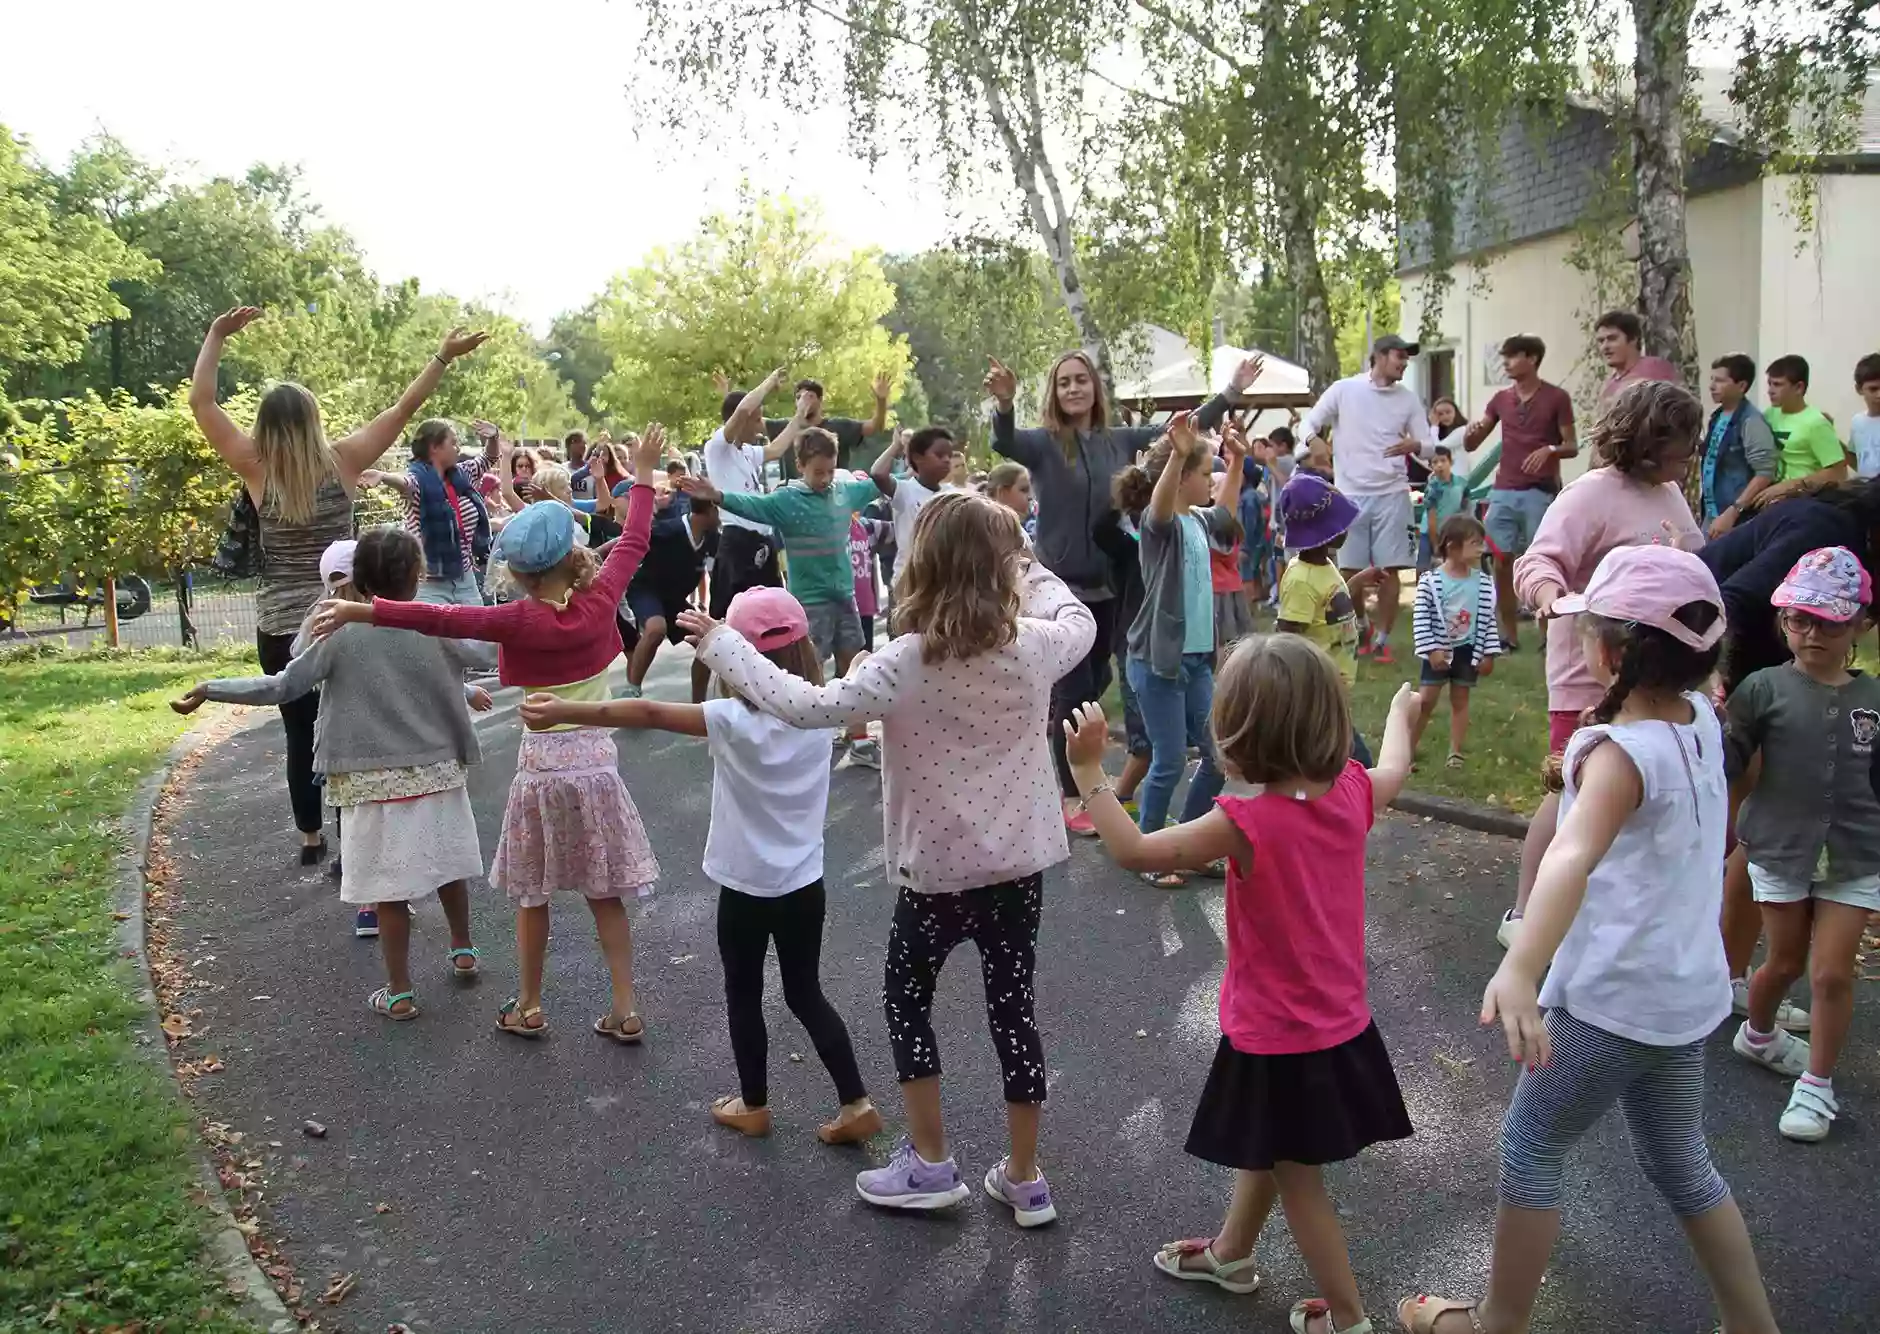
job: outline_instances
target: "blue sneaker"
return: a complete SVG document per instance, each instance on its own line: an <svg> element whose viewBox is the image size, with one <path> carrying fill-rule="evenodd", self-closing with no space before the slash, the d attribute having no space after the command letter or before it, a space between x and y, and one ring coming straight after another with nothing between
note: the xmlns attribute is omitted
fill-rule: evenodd
<svg viewBox="0 0 1880 1334"><path fill-rule="evenodd" d="M1010 1181L1006 1174L1006 1164L1003 1160L988 1171L984 1181L984 1190L989 1197L1012 1208L1019 1227L1030 1228L1053 1222L1058 1217L1041 1169L1032 1181L1020 1183Z"/></svg>
<svg viewBox="0 0 1880 1334"><path fill-rule="evenodd" d="M376 938L380 933L376 911L369 909L361 909L356 913L355 926L355 937L360 938Z"/></svg>
<svg viewBox="0 0 1880 1334"><path fill-rule="evenodd" d="M950 1207L964 1201L970 1193L951 1157L940 1163L929 1163L923 1160L909 1140L899 1148L886 1166L859 1173L856 1178L857 1192L865 1201L881 1207L921 1211L930 1211Z"/></svg>

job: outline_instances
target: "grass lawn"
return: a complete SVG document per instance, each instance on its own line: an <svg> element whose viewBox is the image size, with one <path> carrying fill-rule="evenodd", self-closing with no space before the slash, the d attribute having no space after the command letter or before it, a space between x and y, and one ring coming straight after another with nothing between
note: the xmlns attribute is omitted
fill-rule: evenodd
<svg viewBox="0 0 1880 1334"><path fill-rule="evenodd" d="M0 655L0 789L7 795L0 825L0 1331L113 1329L223 1334L248 1328L231 1316L218 1279L199 1264L207 1214L189 1198L194 1179L187 1115L166 1072L136 1052L126 1029L138 1014L126 965L116 955L113 903L120 840L113 820L187 724L165 706L182 685L252 665L252 654L193 655L175 651L69 654L30 649Z"/></svg>

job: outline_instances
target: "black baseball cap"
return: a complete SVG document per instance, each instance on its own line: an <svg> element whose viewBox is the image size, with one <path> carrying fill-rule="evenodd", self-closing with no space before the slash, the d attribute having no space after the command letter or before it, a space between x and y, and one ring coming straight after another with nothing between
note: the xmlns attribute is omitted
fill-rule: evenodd
<svg viewBox="0 0 1880 1334"><path fill-rule="evenodd" d="M1407 341L1395 333L1387 333L1377 338L1372 344L1370 356L1374 359L1385 352L1402 351L1412 357L1419 355L1420 347L1418 343Z"/></svg>

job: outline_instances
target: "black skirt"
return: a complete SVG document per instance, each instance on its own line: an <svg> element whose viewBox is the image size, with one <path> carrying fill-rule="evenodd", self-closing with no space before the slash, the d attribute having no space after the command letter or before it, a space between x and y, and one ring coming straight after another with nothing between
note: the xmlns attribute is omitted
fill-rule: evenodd
<svg viewBox="0 0 1880 1334"><path fill-rule="evenodd" d="M1253 1055L1238 1052L1222 1037L1191 1126L1185 1151L1206 1161L1242 1170L1267 1171L1279 1160L1313 1166L1348 1160L1373 1143L1410 1137L1413 1131L1385 1045L1374 1021L1358 1036L1331 1049L1299 1054Z"/></svg>

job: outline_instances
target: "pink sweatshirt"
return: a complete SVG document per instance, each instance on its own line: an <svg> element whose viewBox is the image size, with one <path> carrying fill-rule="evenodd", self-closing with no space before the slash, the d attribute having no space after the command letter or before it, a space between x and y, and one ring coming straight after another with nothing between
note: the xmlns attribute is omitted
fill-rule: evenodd
<svg viewBox="0 0 1880 1334"><path fill-rule="evenodd" d="M1696 551L1704 542L1680 488L1672 483L1648 485L1633 481L1615 468L1593 468L1567 485L1549 507L1527 551L1513 563L1513 583L1521 603L1532 606L1542 588L1551 587L1563 592L1583 592L1600 560L1611 550L1627 546L1666 544ZM1560 617L1547 624L1548 710L1577 712L1598 703L1605 692L1585 664L1573 617Z"/></svg>
<svg viewBox="0 0 1880 1334"><path fill-rule="evenodd" d="M889 882L923 892L959 891L1025 877L1067 859L1069 852L1058 787L1046 738L1053 684L1084 658L1095 638L1095 618L1058 577L1036 561L1029 563L1015 642L964 661L923 662L921 634L901 635L846 677L818 687L775 666L738 634L720 625L702 640L698 658L758 708L799 728L844 727L880 718L884 724L884 847Z"/></svg>

